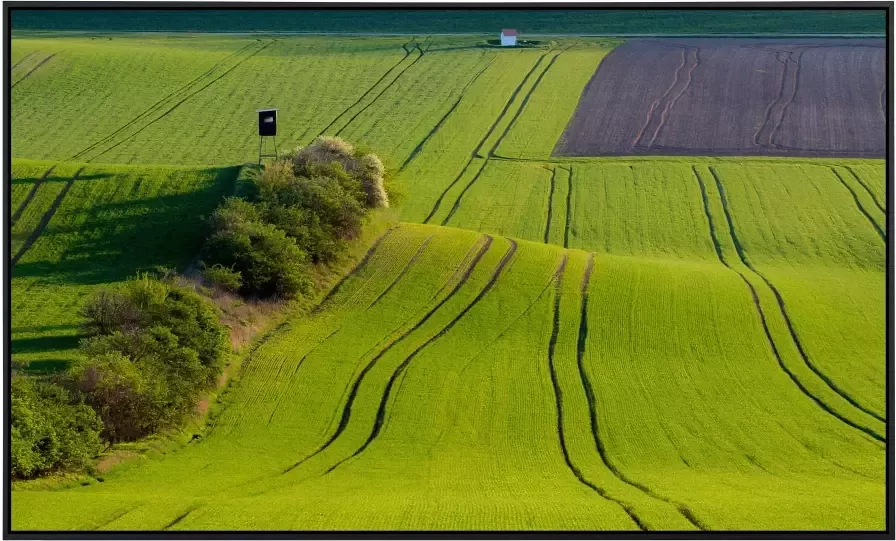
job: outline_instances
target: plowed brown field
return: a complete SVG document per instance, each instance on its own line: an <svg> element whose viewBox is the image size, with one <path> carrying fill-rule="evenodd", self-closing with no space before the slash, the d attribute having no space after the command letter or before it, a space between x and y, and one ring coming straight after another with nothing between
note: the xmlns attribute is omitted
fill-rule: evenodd
<svg viewBox="0 0 896 541"><path fill-rule="evenodd" d="M646 39L627 41L605 58L584 90L576 110L554 151L555 155L578 156L661 154L669 155L745 155L885 157L886 147L885 41L876 39L829 39L799 40L741 39Z"/></svg>

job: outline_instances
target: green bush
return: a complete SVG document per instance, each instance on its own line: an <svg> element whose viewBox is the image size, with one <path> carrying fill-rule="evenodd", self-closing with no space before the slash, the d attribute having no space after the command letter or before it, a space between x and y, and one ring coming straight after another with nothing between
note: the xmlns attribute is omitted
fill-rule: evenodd
<svg viewBox="0 0 896 541"><path fill-rule="evenodd" d="M146 330L153 327L167 328L178 340L178 346L195 350L205 371L205 378L209 385L215 380L222 369L229 350L228 331L220 322L214 304L193 291L152 277L144 273L126 282L123 287L116 290L102 290L87 302L80 312L86 319L84 326L89 335L108 335L118 332L128 334Z"/></svg>
<svg viewBox="0 0 896 541"><path fill-rule="evenodd" d="M298 149L261 169L247 169L240 192L247 199L227 198L208 220L212 231L202 251L202 260L211 270L205 271L208 278L242 294L263 297L293 298L309 292L313 286L311 264L332 263L346 247L346 243L359 235L369 208L389 206L384 182L385 170L381 161L373 153L360 153L350 144L337 137L318 137L311 145ZM252 187L244 181L252 178Z"/></svg>
<svg viewBox="0 0 896 541"><path fill-rule="evenodd" d="M132 441L162 429L179 424L193 412L201 390L207 385L208 373L195 349L183 345L181 339L170 329L159 325L145 330L92 337L82 342L83 358L73 364L69 374L73 386L95 410L104 423L103 438L108 442Z"/></svg>
<svg viewBox="0 0 896 541"><path fill-rule="evenodd" d="M295 241L273 225L254 222L249 222L236 225L230 228L217 231L208 239L203 249L202 258L208 264L219 264L241 273L243 280L241 294L263 297L277 296L283 298L293 298L309 291L313 284L310 278L307 254L297 246Z"/></svg>
<svg viewBox="0 0 896 541"><path fill-rule="evenodd" d="M76 401L65 388L33 376L14 375L10 382L10 473L15 478L27 478L61 470L79 470L87 468L91 460L101 449L100 434L102 423L90 407Z"/></svg>
<svg viewBox="0 0 896 541"><path fill-rule="evenodd" d="M210 282L218 287L231 292L238 292L242 285L242 277L241 272L219 264L212 265L214 266L204 268L202 272L203 276Z"/></svg>

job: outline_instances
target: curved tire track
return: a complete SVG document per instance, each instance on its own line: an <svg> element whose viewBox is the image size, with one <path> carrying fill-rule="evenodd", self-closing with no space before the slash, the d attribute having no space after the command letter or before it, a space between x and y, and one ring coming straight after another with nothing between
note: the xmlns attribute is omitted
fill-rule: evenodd
<svg viewBox="0 0 896 541"><path fill-rule="evenodd" d="M518 118L521 114L524 107L544 76L559 56L569 48L568 47L555 55L536 79L532 86L528 91L500 136L487 152L483 165L459 194L454 203L446 218L442 221L441 225L446 225L459 208L463 198L467 192L477 181L486 166L489 159L493 157L500 144ZM505 114L522 87L522 83L514 93L510 101L506 104L505 109L492 128L493 129ZM474 156L478 156L482 145L488 137L488 134L474 152ZM533 68L534 70L548 53L544 53ZM523 82L523 84L534 71L530 70Z"/></svg>
<svg viewBox="0 0 896 541"><path fill-rule="evenodd" d="M685 519L701 531L710 529L699 521L690 509L683 504L671 500L654 492L650 488L627 477L610 460L608 454L599 433L595 394L593 387L584 366L584 355L587 342L588 328L587 324L588 304L588 287L593 271L595 254L591 253L589 258L581 286L581 295L582 299L579 329L577 343L577 365L581 382L585 392L588 404L591 430L597 452L605 466L622 482L639 490L650 497L673 505Z"/></svg>
<svg viewBox="0 0 896 541"><path fill-rule="evenodd" d="M514 255L518 245L514 240L508 239L511 245L493 272L486 284L473 300L444 327L437 333L415 349L396 369L391 376L383 393L372 430L364 444L348 457L343 459L325 471L324 475L331 472L346 461L359 455L377 438L383 427L388 403L392 389L399 377L403 375L410 363L421 351L444 335L474 307L492 288Z"/></svg>
<svg viewBox="0 0 896 541"><path fill-rule="evenodd" d="M549 372L555 398L555 404L557 412L557 432L561 451L566 465L580 483L586 486L602 497L619 505L623 510L638 527L641 531L647 531L648 529L641 519L636 515L632 507L615 498L611 497L606 491L586 479L579 468L574 465L569 454L564 431L563 414L563 398L556 371L554 360L556 343L558 338L560 325L560 307L562 292L562 279L569 254L564 254L563 259L554 274L552 281L555 288L552 319L552 331L548 348L548 362Z"/></svg>
<svg viewBox="0 0 896 541"><path fill-rule="evenodd" d="M415 36L410 40L400 46L405 51L405 55L397 62L393 65L372 85L353 103L347 107L338 115L317 135L320 136L327 132L338 120L348 113L351 109L355 107L377 87L393 71L410 56L412 48L408 50L407 45L417 37Z"/></svg>
<svg viewBox="0 0 896 541"><path fill-rule="evenodd" d="M745 256L734 228L723 187L714 168L710 166L709 169L715 181L720 197L724 214L735 249L741 262L767 285L774 295L791 337L805 364L836 393L849 403L858 409L885 423L887 422L878 415L863 407L842 391L810 361L797 336L786 310L783 299L780 294L767 278L755 269ZM704 195L704 209L709 221L712 236L721 262L727 267L740 276L750 290L768 340L779 365L803 393L825 411L844 423L863 432L878 441L885 442L885 438L873 430L848 419L834 410L809 390L784 363L771 334L756 290L743 273L735 269L722 257L708 205L705 195L705 188L702 179L694 168L695 176L700 184L701 191Z"/></svg>
<svg viewBox="0 0 896 541"><path fill-rule="evenodd" d="M668 101L661 112L659 122L646 148L651 148L666 122L668 114L677 102L689 88L693 79L693 73L700 63L699 48L694 48L694 61L687 71L684 84L678 93L672 99Z"/></svg>
<svg viewBox="0 0 896 541"><path fill-rule="evenodd" d="M876 195L869 187L859 176L853 169L851 166L845 166L845 168L853 177L859 183L872 199L879 210L886 216L886 211L885 207L881 204Z"/></svg>
<svg viewBox="0 0 896 541"><path fill-rule="evenodd" d="M10 86L10 90L12 89L26 79L55 56L63 51L58 51L60 52L50 54L39 62L38 64L26 73L26 74L16 81Z"/></svg>
<svg viewBox="0 0 896 541"><path fill-rule="evenodd" d="M435 135L459 105L463 99L467 91L472 85L494 62L497 56L493 56L486 66L481 70L465 85L456 101L452 106L440 119L432 129L425 137L415 148L409 156L399 168L399 172L403 171L417 156L423 149L428 141Z"/></svg>
<svg viewBox="0 0 896 541"><path fill-rule="evenodd" d="M184 103L221 79L259 53L277 41L273 40L251 53L218 76L193 92L188 94L164 112L147 123L134 132L118 142L107 148L98 154L87 160L89 162L94 160L135 137L150 126L166 117Z"/></svg>
<svg viewBox="0 0 896 541"><path fill-rule="evenodd" d="M253 42L224 57L203 73L162 98L148 108L126 123L109 134L70 157L68 161L76 160L97 147L113 139L117 135L160 108L166 102L181 93L188 90L194 85L224 65L226 61L236 56L258 43Z"/></svg>
<svg viewBox="0 0 896 541"><path fill-rule="evenodd" d="M849 191L857 208L860 212L874 228L886 246L886 235L876 221L874 220L861 203L856 192L845 181L839 173L834 167L829 167L831 171L842 185Z"/></svg>
<svg viewBox="0 0 896 541"><path fill-rule="evenodd" d="M418 329L440 308L453 297L466 282L491 246L494 238L489 235L485 235L486 240L463 273L460 279L446 296L423 316L416 324L402 334L373 357L357 376L352 384L350 392L342 411L339 423L335 431L323 444L310 454L295 463L281 473L286 474L306 461L319 454L331 446L347 427L351 417L352 407L360 387L366 375L387 352Z"/></svg>
<svg viewBox="0 0 896 541"><path fill-rule="evenodd" d="M39 237L56 212L65 197L85 167L81 167L66 183L66 184L57 196L38 224L22 245L17 253L10 259L10 275L13 271L13 268L20 259L30 248Z"/></svg>
<svg viewBox="0 0 896 541"><path fill-rule="evenodd" d="M679 80L681 71L684 69L687 63L687 49L682 47L681 56L681 63L674 73L673 82L669 87L662 95L652 102L648 109L645 122L641 129L637 132L630 147L635 148L641 146L640 142L653 119L655 111L661 102L673 91Z"/></svg>
<svg viewBox="0 0 896 541"><path fill-rule="evenodd" d="M472 152L470 157L453 181L444 189L435 202L433 207L422 223L428 224L439 209L444 198L447 194L461 179L475 158L480 157L479 153L482 147L495 130L497 126L505 115L518 94L530 77L550 51L541 55L527 73L519 84L514 90L501 111L484 136L478 143ZM447 219L442 222L444 224Z"/></svg>
<svg viewBox="0 0 896 541"><path fill-rule="evenodd" d="M398 81L404 73L414 66L417 62L423 58L425 51L420 48L419 44L415 44L415 48L419 51L418 57L411 62L397 74L395 78L386 85L376 96L353 115L340 129L335 132L335 136L339 136L353 121L370 107Z"/></svg>

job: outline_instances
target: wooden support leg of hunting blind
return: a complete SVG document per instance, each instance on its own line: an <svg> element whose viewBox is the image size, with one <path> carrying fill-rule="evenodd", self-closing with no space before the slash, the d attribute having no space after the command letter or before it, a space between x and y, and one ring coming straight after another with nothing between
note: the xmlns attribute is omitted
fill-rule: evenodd
<svg viewBox="0 0 896 541"><path fill-rule="evenodd" d="M267 157L277 159L278 157L278 149L275 136L272 136L274 149L274 154L264 154L263 151L264 140L267 138L264 136L259 136L259 155L258 164L261 165L263 158Z"/></svg>

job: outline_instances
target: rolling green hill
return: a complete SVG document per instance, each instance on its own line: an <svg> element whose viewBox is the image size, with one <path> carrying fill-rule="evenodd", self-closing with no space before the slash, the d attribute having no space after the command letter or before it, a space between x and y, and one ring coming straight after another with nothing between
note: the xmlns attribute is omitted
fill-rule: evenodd
<svg viewBox="0 0 896 541"><path fill-rule="evenodd" d="M173 456L115 470L102 483L61 492L16 491L13 501L13 528L192 529L495 529L881 528L883 518L884 444L835 418L807 397L778 365L749 292L739 278L719 263L667 261L604 255L441 227L405 224L385 234L366 261L313 318L288 323L251 355L240 384L230 393L229 405L204 437Z"/></svg>
<svg viewBox="0 0 896 541"><path fill-rule="evenodd" d="M167 455L131 459L83 487L17 482L12 497L12 529L288 529L881 530L885 525L886 345L886 172L883 160L708 157L554 158L551 153L593 72L618 40L562 37L531 48L501 50L474 36L442 36L409 27L407 36L349 37L20 33L13 41L11 206L12 358L40 371L57 370L77 355L79 305L92 290L162 264L183 270L202 244L202 218L232 192L241 165L257 159L255 108L279 107L280 150L308 143L319 134L339 135L379 153L392 172L401 223L380 237L357 268L307 318L291 318L251 351L208 425L191 443ZM525 26L511 17L461 21L455 12L432 12L428 24ZM82 19L34 19L25 12L13 16L14 27L77 28ZM94 12L105 31L133 24L126 12ZM266 11L264 17L231 20L240 28L295 21ZM409 22L378 13L356 24L392 28ZM861 32L870 14L844 15L836 27ZM642 23L674 22L687 29L696 20L667 14ZM752 20L756 31L783 29L787 20ZM306 24L340 25L345 16L334 12ZM826 28L830 20L805 18L802 31ZM586 17L564 21L572 29L594 24ZM548 12L539 12L545 29L560 22ZM707 25L738 25L726 17ZM606 27L621 24L607 13Z"/></svg>

